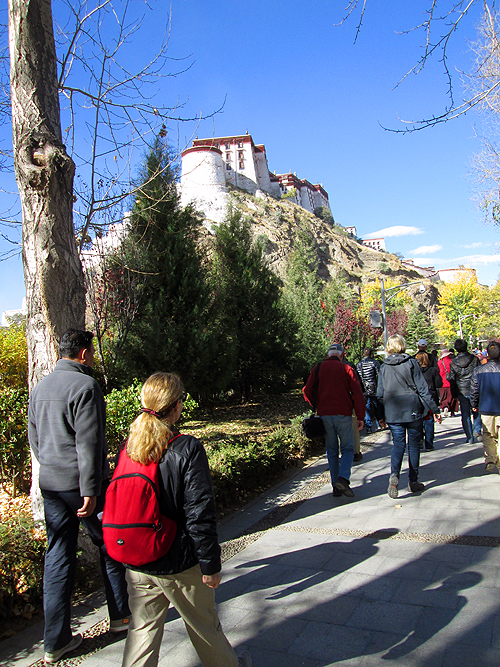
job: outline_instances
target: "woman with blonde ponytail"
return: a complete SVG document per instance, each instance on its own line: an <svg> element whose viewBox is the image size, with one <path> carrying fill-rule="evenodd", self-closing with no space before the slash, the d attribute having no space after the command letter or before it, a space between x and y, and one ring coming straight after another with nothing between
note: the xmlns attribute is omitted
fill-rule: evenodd
<svg viewBox="0 0 500 667"><path fill-rule="evenodd" d="M215 504L208 461L202 443L195 437L179 433L175 426L182 412L185 391L180 378L176 374L157 372L145 382L141 392L141 413L132 423L126 446L129 459L145 465L157 462L160 475L160 506L162 514L176 522L177 529L174 541L168 553L155 561L139 567L127 565L129 600L132 617L125 646L122 667L156 667L158 660L166 614L170 603L174 606L182 618L203 667L252 667L251 655L245 650L238 658L224 635L216 612L214 591L220 583L221 564L215 517Z"/></svg>

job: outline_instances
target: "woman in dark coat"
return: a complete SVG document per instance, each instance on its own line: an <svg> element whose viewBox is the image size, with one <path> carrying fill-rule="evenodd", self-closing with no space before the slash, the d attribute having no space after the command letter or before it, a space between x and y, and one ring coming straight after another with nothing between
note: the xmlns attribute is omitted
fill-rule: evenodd
<svg viewBox="0 0 500 667"><path fill-rule="evenodd" d="M419 459L423 428L423 418L430 409L434 414L436 421L441 421L439 408L431 396L417 360L405 354L406 344L403 337L397 334L388 339L386 350L387 356L380 368L377 391L377 397L383 404L386 422L391 430L393 441L391 456L391 472L387 494L392 498L397 498L400 473L405 450L408 444L409 472L409 491L413 493L422 491L425 487L418 480Z"/></svg>
<svg viewBox="0 0 500 667"><path fill-rule="evenodd" d="M129 458L145 465L157 461L160 475L160 512L176 522L177 528L175 539L169 551L158 560L139 567L128 566L126 574L132 617L124 650L122 667L152 667L157 666L166 613L170 604L176 608L183 620L192 643L204 667L251 667L251 655L245 650L238 658L222 631L215 606L214 590L220 583L221 560L216 528L215 505L208 462L202 443L193 436L179 434L174 425L179 419L183 406L184 389L178 376L170 373L155 373L145 383L141 392L141 415L132 423L126 449Z"/></svg>
<svg viewBox="0 0 500 667"><path fill-rule="evenodd" d="M423 376L426 381L431 395L436 405L439 405L439 389L444 385L439 371L437 367L432 365L430 361L429 356L426 352L420 351L415 356L420 366ZM424 433L425 451L430 451L434 450L434 420L431 414L427 414L424 419Z"/></svg>

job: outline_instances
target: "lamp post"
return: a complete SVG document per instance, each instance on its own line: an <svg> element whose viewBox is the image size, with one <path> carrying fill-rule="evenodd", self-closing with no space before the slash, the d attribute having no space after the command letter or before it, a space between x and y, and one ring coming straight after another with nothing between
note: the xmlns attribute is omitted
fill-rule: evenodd
<svg viewBox="0 0 500 667"><path fill-rule="evenodd" d="M458 314L459 330L459 334L461 339L463 339L462 322L464 320L468 318L469 317L475 317L475 313L471 313L473 314L463 315Z"/></svg>
<svg viewBox="0 0 500 667"><path fill-rule="evenodd" d="M400 292L413 285L420 284L419 292L423 294L425 291L425 287L422 281L416 281L396 286L385 290L384 279L380 278L381 288L381 303L383 319L384 350L387 345L388 337L386 317L386 304ZM394 290L398 290L392 294L386 297L387 294Z"/></svg>

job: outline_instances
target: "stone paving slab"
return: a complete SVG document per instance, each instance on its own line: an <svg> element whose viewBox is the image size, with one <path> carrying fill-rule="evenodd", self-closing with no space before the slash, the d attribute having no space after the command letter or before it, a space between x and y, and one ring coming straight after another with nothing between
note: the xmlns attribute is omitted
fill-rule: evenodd
<svg viewBox="0 0 500 667"><path fill-rule="evenodd" d="M324 457L223 523L220 533L226 540L223 584L217 590L220 618L226 633L236 650L250 649L256 667L379 667L395 660L405 667L454 667L461 663L469 667L500 666L500 476L485 473L481 445L465 445L459 418L447 418L437 430L435 451L421 455L420 479L428 486L422 494L411 494L405 489L406 461L402 472L400 497L392 500L386 495L390 449L388 432L370 438L371 447L364 446L364 460L353 468L352 483L356 498L332 498ZM106 612L98 596L76 611L75 630L90 632L81 649L59 665L92 667L120 664L124 639L109 638L104 631ZM175 610L167 615L159 667L201 667ZM37 626L0 645L0 663L6 667L29 667L41 657L41 628ZM101 635L102 647L92 643L91 634Z"/></svg>

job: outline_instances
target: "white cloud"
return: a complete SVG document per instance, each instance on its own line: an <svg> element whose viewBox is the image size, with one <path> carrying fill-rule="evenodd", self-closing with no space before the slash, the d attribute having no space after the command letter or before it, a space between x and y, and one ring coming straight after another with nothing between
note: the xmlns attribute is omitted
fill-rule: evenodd
<svg viewBox="0 0 500 667"><path fill-rule="evenodd" d="M460 264L468 268L476 268L476 266L481 265L500 264L500 254L475 254L477 255L472 255L450 258L432 258L432 261L436 268L457 268ZM424 264L430 260L426 257L412 257L413 261L418 265L421 263Z"/></svg>
<svg viewBox="0 0 500 667"><path fill-rule="evenodd" d="M491 245L489 244L484 244L481 242L475 242L471 244L466 244L460 247L462 247L468 249L473 249L488 245Z"/></svg>
<svg viewBox="0 0 500 667"><path fill-rule="evenodd" d="M394 237L409 236L418 235L424 233L423 230L416 227L410 226L393 226L365 235L363 238L367 239L384 237L385 238L390 237Z"/></svg>
<svg viewBox="0 0 500 667"><path fill-rule="evenodd" d="M414 254L418 254L425 255L434 253L440 250L442 250L443 246L441 245L431 245L429 246L421 246L413 250L409 251L410 255Z"/></svg>

